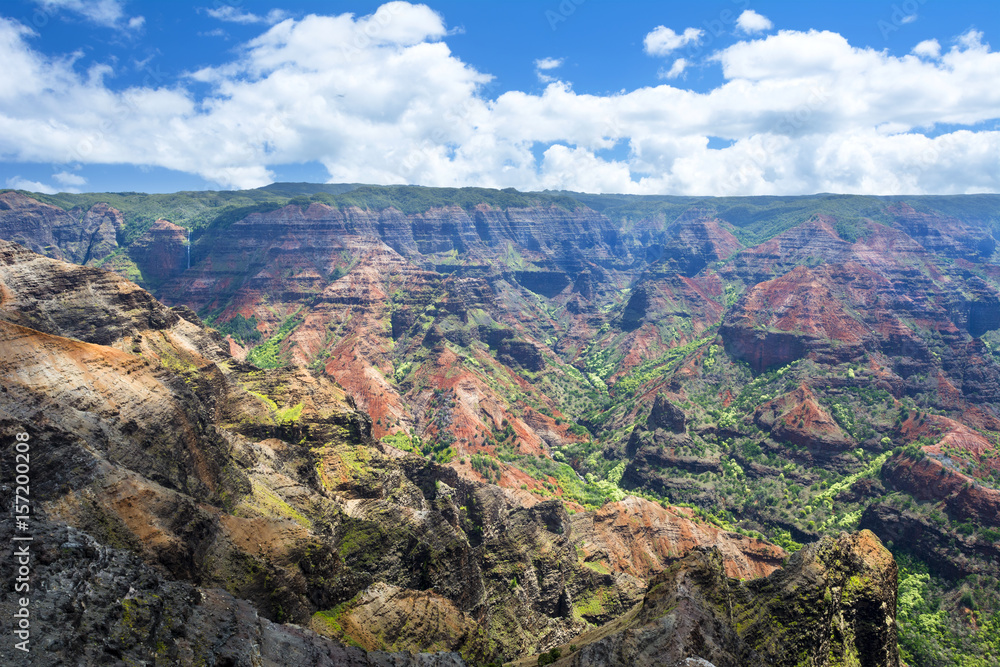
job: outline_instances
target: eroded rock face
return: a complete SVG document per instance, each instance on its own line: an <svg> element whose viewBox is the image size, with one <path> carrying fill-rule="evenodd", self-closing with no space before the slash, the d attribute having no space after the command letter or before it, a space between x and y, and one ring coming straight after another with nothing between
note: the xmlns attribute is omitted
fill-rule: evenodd
<svg viewBox="0 0 1000 667"><path fill-rule="evenodd" d="M770 431L773 437L808 449L815 457L828 459L848 449L857 444L817 402L816 398L808 387L800 386L792 392L761 405L755 412L754 420L761 428Z"/></svg>
<svg viewBox="0 0 1000 667"><path fill-rule="evenodd" d="M892 487L909 493L919 500L943 501L949 514L961 520L971 520L978 524L989 526L1000 526L1000 491L984 486L975 479L950 468L941 461L929 456L918 462L902 454L888 460L882 469L882 476Z"/></svg>
<svg viewBox="0 0 1000 667"><path fill-rule="evenodd" d="M188 308L173 310L160 303L143 289L113 273L44 258L14 243L0 240L0 312L4 320L46 333L78 339L85 342L106 345L127 339L134 344L141 344L142 334L160 336L191 337L182 347L213 360L225 358L221 337L206 330L195 314Z"/></svg>
<svg viewBox="0 0 1000 667"><path fill-rule="evenodd" d="M676 433L685 433L685 416L683 411L669 400L667 397L661 394L657 396L649 416L648 424L652 429L661 428Z"/></svg>
<svg viewBox="0 0 1000 667"><path fill-rule="evenodd" d="M764 579L739 582L726 576L722 555L717 549L697 549L652 579L641 604L620 619L576 638L579 650L556 664L579 665L675 665L707 662L718 667L792 666L807 663L819 666L854 664L866 667L898 667L895 616L897 568L891 555L870 531L820 540L792 556L784 567Z"/></svg>
<svg viewBox="0 0 1000 667"><path fill-rule="evenodd" d="M179 274L187 268L187 230L164 219L159 219L138 239L129 246L128 253L135 263L142 268L143 278L151 284L158 284Z"/></svg>
<svg viewBox="0 0 1000 667"><path fill-rule="evenodd" d="M32 635L31 652L23 654L6 641L0 648L0 658L4 663L45 666L59 663L90 666L130 663L187 665L204 664L257 665L265 666L310 665L329 667L371 667L389 665L401 667L459 667L467 664L455 653L398 653L370 652L333 642L299 626L279 624L260 616L252 605L218 589L206 589L164 578L132 554L97 543L92 537L75 529L36 521L31 545L33 581L45 583L31 592ZM12 618L17 606L14 595L0 597L0 612ZM0 572L13 579L13 560L4 559ZM10 523L3 523L0 533L8 542L13 535Z"/></svg>
<svg viewBox="0 0 1000 667"><path fill-rule="evenodd" d="M952 580L957 580L970 575L987 573L991 571L990 563L1000 562L1000 544L981 537L961 535L917 512L904 510L881 503L873 503L863 512L858 527L874 532L888 543L893 543L893 547L912 554L918 554L936 574Z"/></svg>
<svg viewBox="0 0 1000 667"><path fill-rule="evenodd" d="M598 516L580 512L572 519L559 500L525 506L510 492L463 477L455 470L374 443L370 417L357 411L330 379L302 367L264 371L235 360L188 308L168 309L135 286L111 274L44 258L9 243L0 247L0 369L6 379L0 397L0 428L32 423L32 457L47 474L34 495L47 522L69 524L103 544L128 550L161 576L227 590L193 602L145 593L162 584L147 577L130 598L116 584L85 604L110 606L78 627L133 625L140 629L92 649L76 643L65 650L102 660L106 651L128 652L163 643L170 660L198 654L197 641L237 661L245 649L227 644L220 631L258 643L263 656L284 638L303 660L375 660L274 624L291 620L342 642L356 641L370 648L459 651L480 661L526 654L572 637L593 622L603 622L627 611L642 595L647 575L706 540L721 546L738 576L751 576L773 567L780 554L771 546L703 526L681 512L634 499L603 508ZM111 563L119 556L88 544L86 558ZM168 612L179 604L187 627L177 630ZM64 314L59 297L72 299L80 316ZM122 595L137 601L116 607L111 598ZM640 553L643 565L625 567L625 560ZM134 576L121 569L121 585ZM455 391L471 391L458 380ZM345 294L331 289L331 300Z"/></svg>
<svg viewBox="0 0 1000 667"><path fill-rule="evenodd" d="M0 238L18 243L34 251L52 258L63 259L79 264L90 264L105 258L118 247L117 234L124 225L123 214L106 204L99 203L84 211L77 209L67 212L60 208L42 203L13 191L0 193Z"/></svg>
<svg viewBox="0 0 1000 667"><path fill-rule="evenodd" d="M582 551L581 557L586 561L646 580L697 547L712 547L720 550L726 575L738 579L749 579L766 576L779 567L787 554L780 548L766 542L722 530L716 526L695 521L691 510L673 507L666 508L641 498L629 497L616 503L609 503L596 512L581 513L573 517L573 539Z"/></svg>

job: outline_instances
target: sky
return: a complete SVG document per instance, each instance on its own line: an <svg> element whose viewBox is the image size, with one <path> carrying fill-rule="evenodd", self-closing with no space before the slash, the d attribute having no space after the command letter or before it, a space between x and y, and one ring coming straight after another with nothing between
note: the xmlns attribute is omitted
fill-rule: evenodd
<svg viewBox="0 0 1000 667"><path fill-rule="evenodd" d="M645 194L728 195L847 193L889 195L1000 192L1000 56L989 43L1000 43L1000 3L929 0L807 2L716 0L701 2L602 0L430 0L427 4L342 0L283 2L244 0L184 3L129 0L6 0L0 4L0 187L51 192L246 189L281 181L459 186Z"/></svg>

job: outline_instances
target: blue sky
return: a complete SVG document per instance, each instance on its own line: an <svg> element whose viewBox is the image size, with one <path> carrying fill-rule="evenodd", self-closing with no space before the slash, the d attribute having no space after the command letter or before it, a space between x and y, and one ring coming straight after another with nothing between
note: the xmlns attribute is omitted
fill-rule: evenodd
<svg viewBox="0 0 1000 667"><path fill-rule="evenodd" d="M989 44L1000 40L1000 3L930 1L817 3L726 0L700 3L587 0L427 2L210 2L192 4L114 0L15 0L0 7L0 185L39 191L162 191L255 187L278 179L677 194L799 194L822 191L886 194L999 191L1000 182L1000 57Z"/></svg>

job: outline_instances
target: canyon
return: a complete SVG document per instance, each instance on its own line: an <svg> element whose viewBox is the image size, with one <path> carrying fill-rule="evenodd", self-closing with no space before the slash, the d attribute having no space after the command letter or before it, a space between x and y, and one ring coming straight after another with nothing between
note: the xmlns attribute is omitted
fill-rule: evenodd
<svg viewBox="0 0 1000 667"><path fill-rule="evenodd" d="M989 588L1000 580L1000 363L1000 272L996 260L1000 196L676 198L405 187L306 188L284 183L279 189L175 199L146 195L0 193L0 355L4 433L30 428L44 575L62 583L43 598L43 621L62 656L194 664L209 654L280 665L292 655L320 664L539 664L659 664L699 658L715 664L871 664L931 664L908 605L897 620L897 581L925 571L957 621L940 631L954 655L988 645L990 628L1000 626L1000 602Z"/></svg>

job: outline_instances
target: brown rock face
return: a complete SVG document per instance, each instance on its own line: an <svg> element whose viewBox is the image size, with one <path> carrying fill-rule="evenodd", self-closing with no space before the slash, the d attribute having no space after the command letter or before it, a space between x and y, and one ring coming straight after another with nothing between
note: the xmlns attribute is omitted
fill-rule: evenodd
<svg viewBox="0 0 1000 667"><path fill-rule="evenodd" d="M773 367L781 366L806 356L810 356L837 361L849 361L860 356L866 328L848 314L829 286L830 275L799 266L784 276L755 285L742 297L736 308L727 315L721 332L729 353L736 358L746 360L757 373Z"/></svg>
<svg viewBox="0 0 1000 667"><path fill-rule="evenodd" d="M648 423L651 428L661 428L676 433L685 433L685 413L670 401L666 396L659 394L656 398L649 416Z"/></svg>
<svg viewBox="0 0 1000 667"><path fill-rule="evenodd" d="M885 463L882 470L883 479L895 488L909 493L919 500L941 501L946 505L949 514L961 520L970 520L982 525L1000 526L1000 491L984 486L977 480L947 467L945 463L930 456L918 462L901 455L892 458Z"/></svg>
<svg viewBox="0 0 1000 667"><path fill-rule="evenodd" d="M803 385L792 392L761 405L756 411L754 417L756 423L763 429L769 430L774 437L808 449L815 456L829 458L857 444L852 438L845 433L831 416L819 406L811 390Z"/></svg>
<svg viewBox="0 0 1000 667"><path fill-rule="evenodd" d="M726 576L718 549L697 549L652 579L641 604L620 619L575 638L574 643L581 647L574 653L563 647L564 658L555 664L580 665L700 665L708 663L720 667L796 666L806 663L824 667L851 663L865 667L899 667L895 625L896 565L891 555L872 533L865 531L824 539L791 556L786 566L765 578L741 583ZM532 664L529 658L516 664Z"/></svg>
<svg viewBox="0 0 1000 667"><path fill-rule="evenodd" d="M141 269L144 280L155 285L180 274L187 268L187 230L164 219L159 219L137 240L129 248L129 255Z"/></svg>
<svg viewBox="0 0 1000 667"><path fill-rule="evenodd" d="M104 271L46 259L15 244L0 240L0 307L5 320L43 332L76 338L88 342L107 345L119 340L136 336L147 330L167 332L183 330L200 341L197 345L207 346L213 359L221 358L215 348L221 344L221 339L200 327L200 321L186 308L186 318L156 301L149 293L115 274ZM197 343L191 342L184 346L190 348Z"/></svg>
<svg viewBox="0 0 1000 667"><path fill-rule="evenodd" d="M13 191L0 193L0 238L18 243L40 254L81 264L90 264L103 259L118 247L116 238L124 223L122 214L106 204L96 204L86 211L76 209L68 212L55 206L47 205Z"/></svg>
<svg viewBox="0 0 1000 667"><path fill-rule="evenodd" d="M682 508L664 508L641 498L629 497L624 500L606 505L596 512L581 513L573 518L573 536L585 562L602 564L612 570L626 573L645 581L697 547L713 547L719 549L727 576L739 579L749 579L767 576L781 565L786 552L772 544L725 531L713 525L694 521L690 510Z"/></svg>
<svg viewBox="0 0 1000 667"><path fill-rule="evenodd" d="M32 591L32 628L44 638L44 648L24 654L7 644L0 648L0 658L4 663L44 667L59 663L98 667L102 665L145 662L153 658L161 664L308 665L319 667L463 667L467 664L455 653L428 654L368 652L331 641L299 626L278 624L260 616L254 606L221 590L201 588L162 576L129 552L102 545L86 534L67 526L53 527L38 521L33 526L33 577L47 584ZM14 595L0 597L0 612L13 615L16 611ZM12 524L5 522L0 528L0 536L9 541L13 537ZM3 574L13 576L12 559L5 559L0 567Z"/></svg>

